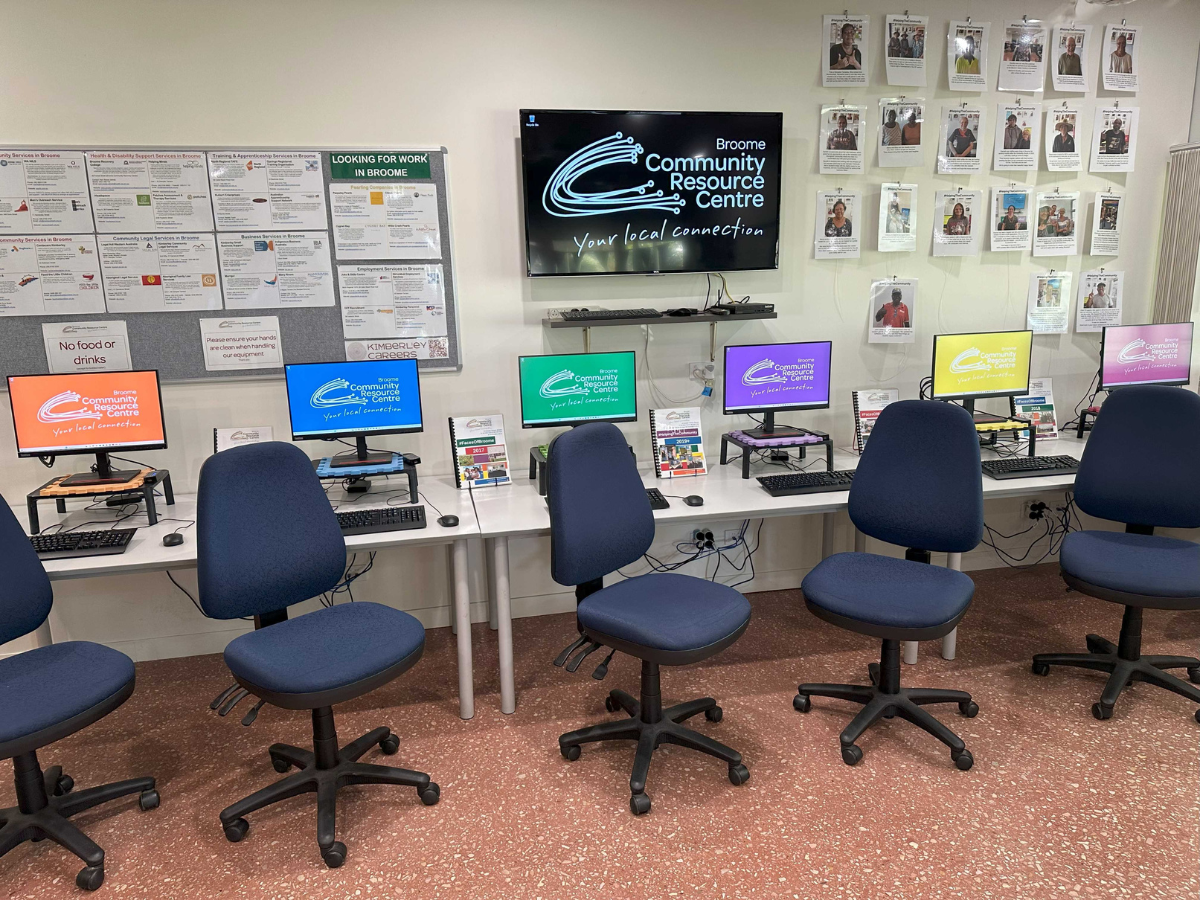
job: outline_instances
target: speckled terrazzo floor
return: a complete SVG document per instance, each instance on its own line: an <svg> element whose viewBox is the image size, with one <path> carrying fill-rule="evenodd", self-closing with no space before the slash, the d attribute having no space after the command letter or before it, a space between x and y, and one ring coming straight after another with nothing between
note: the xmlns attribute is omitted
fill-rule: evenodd
<svg viewBox="0 0 1200 900"><path fill-rule="evenodd" d="M453 640L447 628L430 632L425 658L407 677L337 710L342 743L379 724L391 725L403 742L393 764L430 771L443 789L439 806L423 808L411 788L357 787L340 792L338 835L349 847L345 867L327 871L316 849L313 794L255 813L246 841L227 844L216 819L219 808L276 779L265 750L271 742L309 743L309 717L266 707L250 729L209 712L206 704L229 680L217 655L139 664L137 693L116 714L40 754L44 765L62 763L80 787L147 773L158 777L163 806L144 814L128 799L75 818L108 853L103 894L124 898L333 898L366 897L572 898L759 897L1049 898L1086 897L1194 898L1200 890L1199 730L1187 700L1140 684L1126 693L1107 723L1091 718L1103 675L1057 669L1045 680L1028 672L1032 652L1081 650L1087 630L1117 637L1119 608L1065 592L1054 567L977 572L977 601L960 630L958 659L946 663L927 642L918 668L904 667L905 684L969 689L982 709L972 721L943 706L938 713L962 735L976 758L974 769L960 773L935 739L898 719L879 724L860 740L866 758L854 769L841 763L836 736L853 711L849 704L817 699L810 715L795 714L790 703L797 681L862 681L878 645L815 620L792 591L751 595L755 617L741 642L707 664L663 671L666 702L712 694L724 705L724 722L695 726L740 749L753 775L743 788L729 785L723 764L677 747L660 748L650 774L651 814L635 819L626 808L633 744L592 745L572 764L560 758L557 734L604 717L603 694L613 686L636 692L637 662L619 656L602 684L590 679L598 654L572 676L549 664L574 629L569 615L524 619L514 623L519 703L515 716L500 715L492 633L474 626L477 717L467 723L457 718ZM75 894L76 859L46 842L24 845L0 860L0 896L45 899ZM1200 613L1148 613L1146 652L1195 653L1200 646ZM11 766L6 762L0 805L12 805Z"/></svg>

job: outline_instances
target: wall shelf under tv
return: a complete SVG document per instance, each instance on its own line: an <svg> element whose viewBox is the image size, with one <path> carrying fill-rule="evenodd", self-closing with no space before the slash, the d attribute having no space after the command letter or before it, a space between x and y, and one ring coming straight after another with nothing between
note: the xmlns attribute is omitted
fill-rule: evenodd
<svg viewBox="0 0 1200 900"><path fill-rule="evenodd" d="M754 320L776 319L779 315L774 311L767 313L752 313L721 315L704 312L689 316L664 316L657 318L602 319L586 321L565 321L556 317L542 319L543 326L553 329L572 328L583 330L584 352L591 352L591 328L614 326L672 325L706 323L710 328L710 357L715 358L716 336L716 325L720 323L735 323Z"/></svg>

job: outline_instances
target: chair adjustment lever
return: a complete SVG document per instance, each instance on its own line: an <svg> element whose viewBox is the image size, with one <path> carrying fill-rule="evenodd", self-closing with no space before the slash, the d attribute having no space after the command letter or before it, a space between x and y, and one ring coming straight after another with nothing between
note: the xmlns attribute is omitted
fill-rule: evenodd
<svg viewBox="0 0 1200 900"><path fill-rule="evenodd" d="M601 647L601 644L593 641L581 650L573 657L568 662L565 667L568 672L576 672L584 659L589 655Z"/></svg>
<svg viewBox="0 0 1200 900"><path fill-rule="evenodd" d="M258 715L259 711L265 702L263 699L259 699L257 703L251 708L241 720L241 724L248 727L254 722Z"/></svg>
<svg viewBox="0 0 1200 900"><path fill-rule="evenodd" d="M247 690L240 688L232 694L218 711L218 715L224 717L243 699L250 694Z"/></svg>
<svg viewBox="0 0 1200 900"><path fill-rule="evenodd" d="M563 650L555 659L553 664L557 667L562 667L573 652L589 640L582 634L579 638Z"/></svg>
<svg viewBox="0 0 1200 900"><path fill-rule="evenodd" d="M231 696L238 688L239 686L236 682L224 690L213 699L210 704L210 709L215 710Z"/></svg>
<svg viewBox="0 0 1200 900"><path fill-rule="evenodd" d="M592 678L596 680L601 680L607 675L609 664L615 654L615 649L610 651L610 652L600 665L596 668L592 674Z"/></svg>

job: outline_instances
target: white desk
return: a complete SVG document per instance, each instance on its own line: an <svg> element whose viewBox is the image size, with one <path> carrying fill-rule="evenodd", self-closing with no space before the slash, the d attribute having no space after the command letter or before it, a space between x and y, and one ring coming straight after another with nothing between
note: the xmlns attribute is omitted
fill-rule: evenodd
<svg viewBox="0 0 1200 900"><path fill-rule="evenodd" d="M423 529L346 536L347 553L370 551L401 546L446 545L452 572L454 618L457 634L460 716L468 720L474 713L469 595L468 540L479 534L470 498L455 487L451 478L425 477L419 482L429 526ZM172 547L163 546L161 537L196 518L196 495L176 493L174 506L159 505L159 524L145 528L145 514L130 518L124 525L140 527L123 554L47 561L43 564L52 581L196 567L196 525L183 528L184 544ZM69 528L89 521L105 522L116 520L114 509L83 510L91 499L68 500L67 514L47 513L42 516L42 530L61 522ZM388 498L398 505L408 494L345 494L338 486L328 491L332 503L341 511L386 505ZM444 515L457 515L460 523L451 529L438 525L436 507ZM53 640L48 621L34 634L39 645L49 644ZM18 521L25 522L23 508L13 508ZM101 523L83 530L107 527ZM381 490L382 480L375 487Z"/></svg>
<svg viewBox="0 0 1200 900"><path fill-rule="evenodd" d="M670 496L670 509L655 511L655 521L702 521L766 518L818 514L823 516L822 559L834 553L835 514L848 507L848 491L772 497L755 481L755 475L783 473L782 468L756 464L749 480L740 478L740 465L733 462L725 466L715 465L707 475L693 478L656 479L651 471L642 474L644 485L661 489L664 494L683 496L694 494L704 497L704 506L692 507ZM537 493L535 482L520 477L509 485L475 491L480 534L486 539L492 568L501 689L501 710L512 714L516 707L515 680L513 660L508 538L549 534L550 524L546 499ZM984 500L1068 489L1074 484L1074 474L997 481L982 475ZM1062 455L1081 456L1084 442L1065 437L1056 441L1038 442L1038 455ZM836 449L833 463L837 469L855 469L859 455ZM943 657L953 660L956 648L956 630L942 640ZM905 661L914 664L917 658L917 642L905 642ZM948 554L948 567L961 567L961 554ZM855 550L865 550L865 536L856 532ZM996 455L984 450L984 459Z"/></svg>

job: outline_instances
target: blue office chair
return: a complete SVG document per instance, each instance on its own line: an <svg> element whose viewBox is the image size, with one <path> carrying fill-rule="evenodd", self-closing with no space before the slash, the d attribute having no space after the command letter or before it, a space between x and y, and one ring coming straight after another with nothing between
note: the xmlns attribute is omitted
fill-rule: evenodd
<svg viewBox="0 0 1200 900"><path fill-rule="evenodd" d="M346 846L334 839L337 789L354 784L413 785L426 806L437 803L441 790L425 773L357 762L375 744L388 756L397 752L400 739L381 726L339 749L332 708L392 681L418 661L424 649L424 628L412 615L381 604L358 602L325 608L288 620L286 608L330 590L341 581L346 564L344 540L334 513L306 455L292 444L273 442L236 447L211 456L202 467L199 480L197 527L199 599L206 615L222 619L255 616L257 629L233 640L224 651L225 662L241 687L270 704L285 709L312 710L314 750L274 743L268 750L275 771L300 770L224 809L219 815L228 841L239 842L247 835L246 814L305 792L317 793L317 840L325 864L333 869L345 862Z"/></svg>
<svg viewBox="0 0 1200 900"><path fill-rule="evenodd" d="M653 752L661 742L673 743L717 757L727 763L730 781L738 786L750 778L738 752L679 723L702 712L710 722L721 722L722 710L710 696L663 709L660 691L660 665L682 665L705 659L732 645L746 629L750 618L750 603L735 589L699 578L676 574L645 574L604 587L602 577L640 559L652 543L655 526L649 502L623 434L610 423L589 423L559 435L551 444L548 475L552 576L558 584L576 586L579 657L567 665L573 672L585 654L600 644L642 659L640 700L621 690L612 690L604 702L609 712L624 710L628 717L567 733L559 737L560 752L567 760L578 760L583 743L613 740L635 740L638 744L630 784L630 808L636 816L650 811L651 800L644 790Z"/></svg>
<svg viewBox="0 0 1200 900"><path fill-rule="evenodd" d="M70 816L136 792L143 811L159 805L154 778L138 778L73 792L74 782L57 764L43 773L35 751L85 728L113 711L132 695L135 683L134 663L123 653L96 643L73 641L54 644L0 659L0 758L13 760L18 807L0 810L0 856L26 841L53 840L86 862L75 881L81 889L94 890L103 883L105 852L68 820ZM53 601L51 584L39 559L8 505L0 498L0 549L5 563L0 588L0 645L37 629L48 617Z"/></svg>
<svg viewBox="0 0 1200 900"><path fill-rule="evenodd" d="M852 701L865 707L839 735L843 762L855 766L864 755L855 742L878 718L900 716L948 744L955 766L966 771L974 762L962 739L922 707L929 704L955 702L964 716L973 717L979 712L969 693L953 690L900 688L900 642L938 639L954 629L965 614L974 594L974 582L962 572L931 565L931 551L954 553L968 552L980 542L983 530L983 506L979 443L971 415L960 407L933 401L895 402L882 410L856 470L849 496L849 515L857 529L867 535L907 548L904 560L870 553L840 553L823 560L803 579L802 590L808 609L818 617L845 629L882 639L881 663L868 666L871 686L839 684L800 684L793 704L796 711L809 712L813 695Z"/></svg>
<svg viewBox="0 0 1200 900"><path fill-rule="evenodd" d="M1200 684L1200 659L1181 656L1141 656L1143 609L1200 610L1200 544L1154 535L1154 527L1200 528L1200 484L1194 455L1200 443L1200 397L1186 389L1162 386L1131 386L1114 391L1101 408L1084 451L1075 483L1075 503L1090 516L1126 523L1125 532L1086 530L1066 535L1060 551L1061 573L1068 586L1084 594L1125 606L1118 645L1092 633L1086 636L1087 654L1037 654L1033 660L1033 673L1045 676L1052 664L1110 672L1108 681L1092 711L1097 720L1110 718L1121 691L1135 680L1156 685L1200 703L1200 690L1163 670L1184 667L1191 681Z"/></svg>

